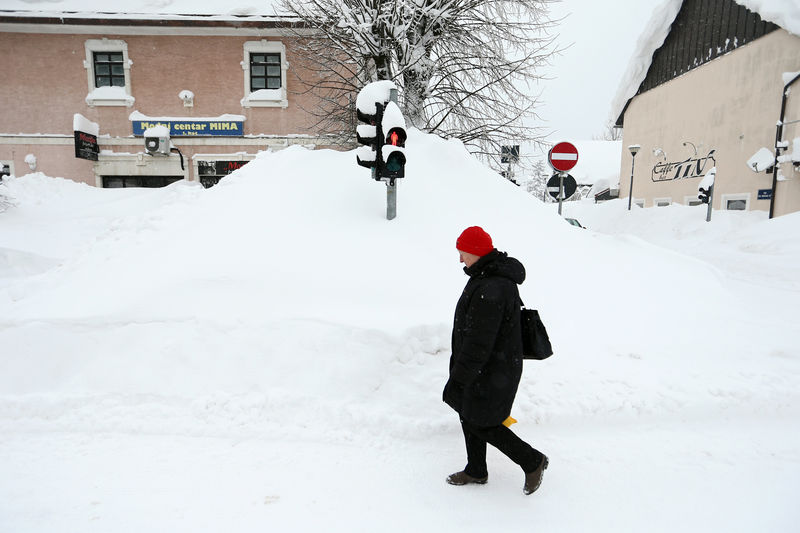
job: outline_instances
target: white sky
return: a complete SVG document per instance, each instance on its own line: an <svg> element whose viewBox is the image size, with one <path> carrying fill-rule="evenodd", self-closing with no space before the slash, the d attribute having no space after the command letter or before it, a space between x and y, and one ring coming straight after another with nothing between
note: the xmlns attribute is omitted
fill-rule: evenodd
<svg viewBox="0 0 800 533"><path fill-rule="evenodd" d="M543 84L539 114L546 128L554 133L549 137L552 141L589 139L602 133L610 112L610 106L633 53L637 42L653 12L665 0L617 0L613 2L599 2L595 0L565 0L552 6L553 18L565 17L559 27L559 42L562 47L570 46L559 56L554 59L549 75L552 79Z"/></svg>

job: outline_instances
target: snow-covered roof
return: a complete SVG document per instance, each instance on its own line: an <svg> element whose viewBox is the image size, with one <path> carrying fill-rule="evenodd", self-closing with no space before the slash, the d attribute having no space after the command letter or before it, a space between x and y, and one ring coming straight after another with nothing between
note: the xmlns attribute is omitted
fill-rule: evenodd
<svg viewBox="0 0 800 533"><path fill-rule="evenodd" d="M644 31L639 38L636 47L611 106L610 120L616 121L629 100L635 95L646 76L655 53L664 43L670 31L672 25L683 3L683 0L665 0L654 12ZM734 0L740 5L756 13L763 19L779 26L792 34L800 36L800 2L796 0Z"/></svg>
<svg viewBox="0 0 800 533"><path fill-rule="evenodd" d="M275 14L281 0L229 0L225 2L214 0L115 0L112 4L107 0L2 0L2 11L5 15L11 12L32 12L51 15L60 14L68 15L73 14L91 15L100 18L113 18L118 15L124 15L128 18L158 15L215 15L225 18L248 16L263 16Z"/></svg>

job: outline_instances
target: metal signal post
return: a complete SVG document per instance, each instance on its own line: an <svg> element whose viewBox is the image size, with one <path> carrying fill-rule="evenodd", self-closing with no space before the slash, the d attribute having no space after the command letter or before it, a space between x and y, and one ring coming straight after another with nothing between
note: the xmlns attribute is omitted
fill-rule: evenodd
<svg viewBox="0 0 800 533"><path fill-rule="evenodd" d="M370 168L372 178L378 181L385 181L387 189L387 205L386 216L388 220L395 219L397 210L397 184L396 180L405 176L406 153L404 148L407 136L405 120L397 103L397 90L392 82L381 81L371 83L361 90L357 99L357 115L360 121L365 123L357 126L357 141L363 146L357 150L356 157L358 165Z"/></svg>

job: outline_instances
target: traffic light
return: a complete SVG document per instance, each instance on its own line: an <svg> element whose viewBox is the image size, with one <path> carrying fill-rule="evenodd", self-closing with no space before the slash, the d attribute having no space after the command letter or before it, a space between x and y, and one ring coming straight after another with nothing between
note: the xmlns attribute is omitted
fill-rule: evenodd
<svg viewBox="0 0 800 533"><path fill-rule="evenodd" d="M373 169L376 172L372 175L377 178L376 174L380 163L380 152L382 144L382 134L381 125L384 109L384 105L380 103L375 103L375 114L367 114L357 108L357 116L359 120L366 123L357 125L357 141L361 144L366 146L359 147L356 154L357 160L357 164L364 167Z"/></svg>
<svg viewBox="0 0 800 533"><path fill-rule="evenodd" d="M707 204L709 203L711 192L713 185L706 188L699 187L698 190L700 193L698 196L702 203Z"/></svg>
<svg viewBox="0 0 800 533"><path fill-rule="evenodd" d="M381 154L376 177L388 179L392 185L395 179L404 177L404 172L406 157L404 148L407 137L405 120L397 104L390 101L385 107L382 118L382 128L386 130L385 139L381 150Z"/></svg>

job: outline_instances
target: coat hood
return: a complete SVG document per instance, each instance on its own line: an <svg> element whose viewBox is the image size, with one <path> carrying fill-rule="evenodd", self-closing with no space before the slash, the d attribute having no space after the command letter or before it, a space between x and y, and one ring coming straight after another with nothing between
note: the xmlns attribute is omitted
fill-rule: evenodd
<svg viewBox="0 0 800 533"><path fill-rule="evenodd" d="M522 284L525 279L525 269L521 262L513 257L509 257L507 253L494 249L488 254L482 257L470 267L464 267L465 273L471 277L482 277L497 276L504 277L518 284Z"/></svg>

